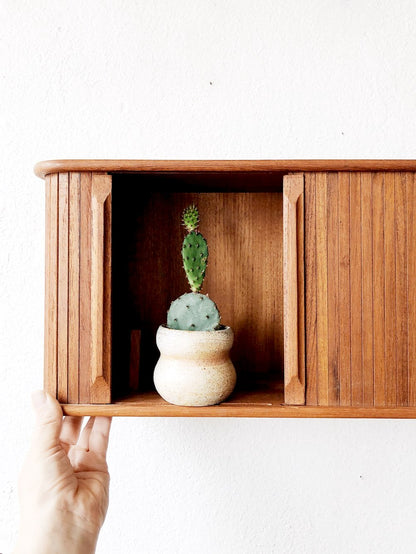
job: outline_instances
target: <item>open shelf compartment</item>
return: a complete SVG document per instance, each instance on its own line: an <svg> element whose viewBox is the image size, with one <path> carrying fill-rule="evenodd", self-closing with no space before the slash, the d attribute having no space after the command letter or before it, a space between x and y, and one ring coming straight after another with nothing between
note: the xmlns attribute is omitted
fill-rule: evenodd
<svg viewBox="0 0 416 554"><path fill-rule="evenodd" d="M200 231L207 239L209 250L208 268L203 290L218 304L223 324L233 327L235 338L231 356L238 375L236 390L224 405L230 407L258 405L264 407L283 402L284 354L283 279L283 174L279 172L256 173L180 173L114 174L112 190L112 402L154 407L157 416L166 403L155 393L152 376L159 354L155 342L156 329L166 321L166 313L171 301L189 290L188 284L183 270L180 251L184 233L180 220L183 209L190 204L197 204L200 214Z"/></svg>

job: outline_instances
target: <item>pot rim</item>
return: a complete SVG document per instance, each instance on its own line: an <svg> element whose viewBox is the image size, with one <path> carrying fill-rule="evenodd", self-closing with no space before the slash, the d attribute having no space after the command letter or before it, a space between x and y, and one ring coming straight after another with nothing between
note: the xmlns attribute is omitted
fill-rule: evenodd
<svg viewBox="0 0 416 554"><path fill-rule="evenodd" d="M205 334L228 333L233 331L230 326L223 325L218 329L202 331L194 330L196 331L169 328L166 324L160 324L158 330L162 330L168 333L185 334L190 334L195 336L201 334Z"/></svg>

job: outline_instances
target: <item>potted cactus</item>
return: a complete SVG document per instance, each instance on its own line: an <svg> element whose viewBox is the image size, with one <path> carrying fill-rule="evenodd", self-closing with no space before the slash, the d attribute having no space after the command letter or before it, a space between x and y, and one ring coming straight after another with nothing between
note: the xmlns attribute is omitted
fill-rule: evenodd
<svg viewBox="0 0 416 554"><path fill-rule="evenodd" d="M173 404L187 406L205 406L217 404L225 400L233 391L236 381L236 372L228 354L233 342L233 332L231 328L220 324L220 315L216 304L205 294L201 292L207 266L208 256L207 241L199 231L199 215L197 207L193 205L183 210L182 221L187 232L182 245L182 253L183 265L191 290L172 302L167 314L167 324L159 326L156 337L156 342L161 354L154 371L154 381L156 389L165 400Z"/></svg>

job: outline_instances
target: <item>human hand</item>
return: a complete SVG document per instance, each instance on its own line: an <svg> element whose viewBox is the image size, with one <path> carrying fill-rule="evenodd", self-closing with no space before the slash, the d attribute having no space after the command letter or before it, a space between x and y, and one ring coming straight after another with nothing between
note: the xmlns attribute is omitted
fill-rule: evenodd
<svg viewBox="0 0 416 554"><path fill-rule="evenodd" d="M21 508L20 532L15 554L89 554L94 552L100 529L104 521L108 506L109 476L106 459L111 418L105 417L90 418L81 433L82 418L67 416L63 418L62 410L58 402L50 395L41 391L37 391L31 396L36 415L36 427L31 447L24 463L19 483L19 492Z"/></svg>

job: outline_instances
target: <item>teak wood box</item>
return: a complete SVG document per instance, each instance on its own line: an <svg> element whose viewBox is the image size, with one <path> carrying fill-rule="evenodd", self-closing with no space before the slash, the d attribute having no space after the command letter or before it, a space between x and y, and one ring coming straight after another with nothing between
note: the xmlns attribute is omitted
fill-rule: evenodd
<svg viewBox="0 0 416 554"><path fill-rule="evenodd" d="M416 416L416 160L307 160L219 161L62 160L37 163L35 173L46 180L45 388L59 399L68 415L279 417L387 417L412 418ZM189 202L197 202L201 215L201 230L208 240L210 256L205 289L220 307L223 322L233 327L237 338L231 354L238 373L238 387L232 396L219 406L195 408L172 406L163 401L152 387L152 373L158 354L155 344L155 330L165 319L169 302L188 289L180 262L181 231L178 216Z"/></svg>

